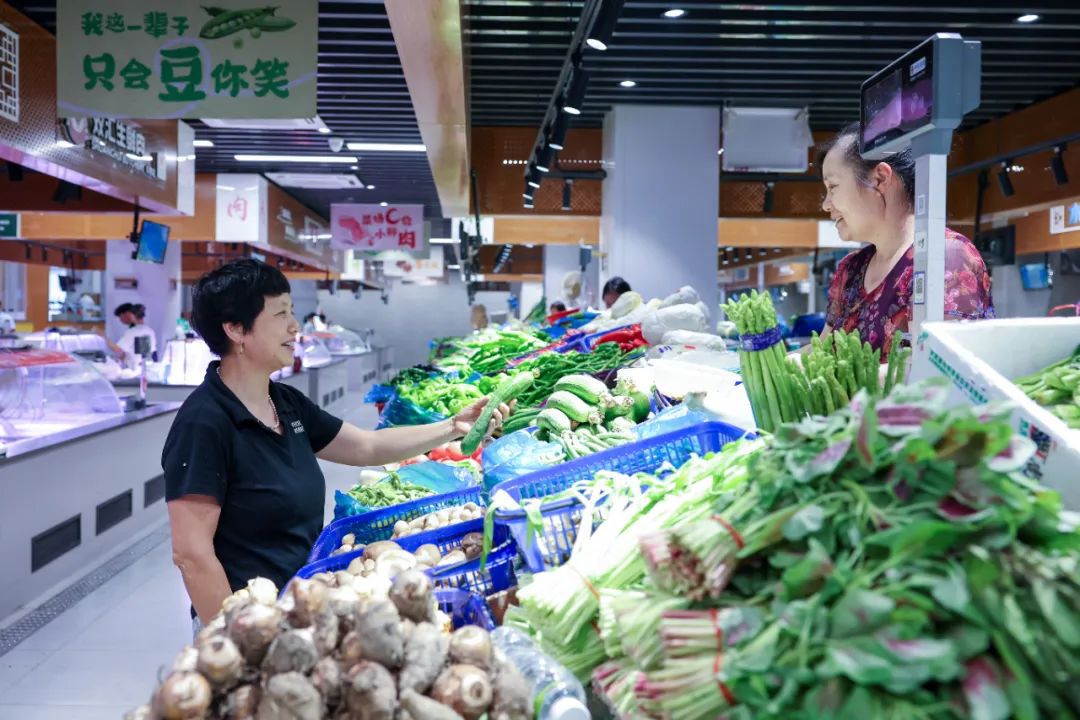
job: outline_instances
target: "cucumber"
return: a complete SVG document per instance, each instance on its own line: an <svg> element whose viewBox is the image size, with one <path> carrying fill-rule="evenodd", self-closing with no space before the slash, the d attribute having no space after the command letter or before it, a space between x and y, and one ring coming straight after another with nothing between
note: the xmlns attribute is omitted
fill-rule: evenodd
<svg viewBox="0 0 1080 720"><path fill-rule="evenodd" d="M475 452L486 435L494 412L501 404L508 403L531 386L535 379L533 373L529 372L516 373L510 380L503 383L489 396L489 400L483 409L479 418L463 439L461 443L462 454L469 456Z"/></svg>
<svg viewBox="0 0 1080 720"><path fill-rule="evenodd" d="M583 400L570 392L561 390L555 392L548 398L546 407L555 408L565 413L567 417L576 422L587 422L593 424L599 424L602 419L597 409L591 406Z"/></svg>

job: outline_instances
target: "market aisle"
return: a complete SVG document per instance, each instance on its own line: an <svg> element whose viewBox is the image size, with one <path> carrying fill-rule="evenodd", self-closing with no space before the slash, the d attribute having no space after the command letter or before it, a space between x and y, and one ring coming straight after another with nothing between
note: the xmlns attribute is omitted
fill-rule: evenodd
<svg viewBox="0 0 1080 720"><path fill-rule="evenodd" d="M167 526L158 527L147 537L151 550L0 658L0 720L118 720L128 710L146 701L159 675L191 637L188 603L180 575L172 565ZM353 486L359 470L321 462L327 483L327 519L332 518L334 490ZM373 427L377 418L374 407L361 404L362 395L357 394L344 418L363 428Z"/></svg>

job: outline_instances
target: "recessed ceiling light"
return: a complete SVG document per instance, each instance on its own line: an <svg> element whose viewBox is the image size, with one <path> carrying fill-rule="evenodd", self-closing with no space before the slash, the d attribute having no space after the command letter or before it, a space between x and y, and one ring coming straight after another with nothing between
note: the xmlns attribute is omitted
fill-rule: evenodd
<svg viewBox="0 0 1080 720"><path fill-rule="evenodd" d="M315 163L356 164L359 158L353 156L323 155L272 155L250 154L237 154L233 158L239 162L258 162L271 163L278 162L301 163Z"/></svg>
<svg viewBox="0 0 1080 720"><path fill-rule="evenodd" d="M1026 14L1017 18L1017 22L1022 23L1032 23L1038 21L1041 17L1037 14Z"/></svg>
<svg viewBox="0 0 1080 720"><path fill-rule="evenodd" d="M388 206L388 202L384 201L382 202L381 202L378 204L382 207L386 207Z"/></svg>
<svg viewBox="0 0 1080 720"><path fill-rule="evenodd" d="M193 141L193 146L197 148L205 148L214 147L214 143L210 140L201 139L197 139Z"/></svg>
<svg viewBox="0 0 1080 720"><path fill-rule="evenodd" d="M349 169L354 170L354 171L359 169L359 166L357 165L353 165L349 167L351 168Z"/></svg>
<svg viewBox="0 0 1080 720"><path fill-rule="evenodd" d="M626 88L632 88L637 85L636 81L630 80L624 80L620 82L620 86Z"/></svg>
<svg viewBox="0 0 1080 720"><path fill-rule="evenodd" d="M384 143L352 142L347 143L347 148L352 151L385 152L426 152L426 146L422 144Z"/></svg>
<svg viewBox="0 0 1080 720"><path fill-rule="evenodd" d="M678 18L684 16L686 12L685 10L678 8L673 8L664 12L663 16L667 18Z"/></svg>
<svg viewBox="0 0 1080 720"><path fill-rule="evenodd" d="M330 128L323 126L325 127L319 127L317 131L321 134L329 134L332 132Z"/></svg>
<svg viewBox="0 0 1080 720"><path fill-rule="evenodd" d="M371 184L370 184L366 186L367 191L368 190L373 190L377 187L375 185Z"/></svg>
<svg viewBox="0 0 1080 720"><path fill-rule="evenodd" d="M74 148L75 144L66 140L57 140L55 143L55 147L62 148Z"/></svg>

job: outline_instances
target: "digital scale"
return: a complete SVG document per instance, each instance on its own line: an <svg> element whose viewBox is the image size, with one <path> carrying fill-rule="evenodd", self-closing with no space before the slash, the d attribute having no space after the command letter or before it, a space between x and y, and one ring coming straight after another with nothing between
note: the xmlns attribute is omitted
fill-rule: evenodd
<svg viewBox="0 0 1080 720"><path fill-rule="evenodd" d="M914 341L923 322L944 320L945 238L947 178L947 156L951 148L952 134L966 114L976 109L981 101L981 42L964 40L959 34L940 33L931 37L862 83L860 103L860 153L865 160L881 160L890 155L910 149L916 158L914 256L911 336Z"/></svg>

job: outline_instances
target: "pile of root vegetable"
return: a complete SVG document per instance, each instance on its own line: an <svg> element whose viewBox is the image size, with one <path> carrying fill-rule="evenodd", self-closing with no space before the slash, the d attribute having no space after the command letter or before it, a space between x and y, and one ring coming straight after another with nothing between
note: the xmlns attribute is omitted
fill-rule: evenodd
<svg viewBox="0 0 1080 720"><path fill-rule="evenodd" d="M486 629L468 625L448 634L441 625L430 579L420 571L410 570L397 575L386 600L363 600L348 586L333 587L322 579L294 580L279 600L271 582L262 580L228 599L221 614L199 633L194 645L184 648L153 694L151 702L127 714L128 720L318 720L325 717L343 720L477 720L484 715L490 720L527 720L532 717L530 691L520 673L493 644Z"/></svg>

